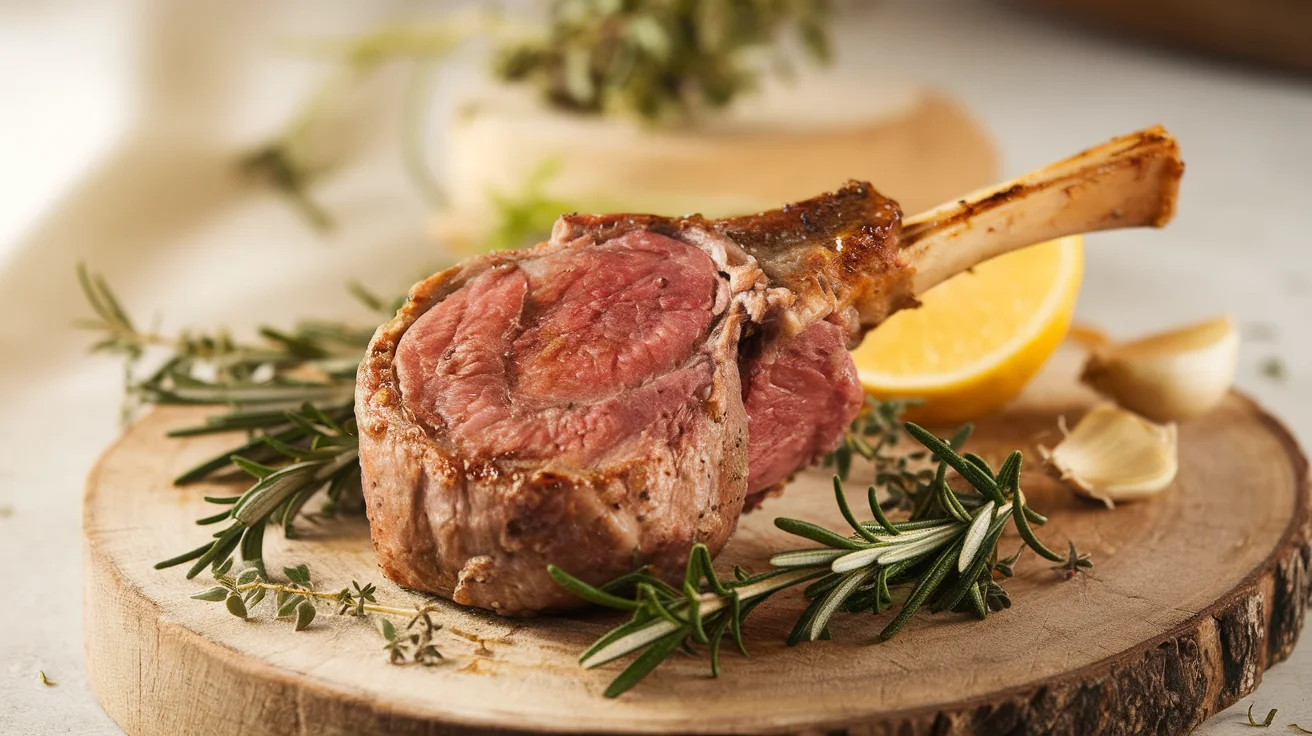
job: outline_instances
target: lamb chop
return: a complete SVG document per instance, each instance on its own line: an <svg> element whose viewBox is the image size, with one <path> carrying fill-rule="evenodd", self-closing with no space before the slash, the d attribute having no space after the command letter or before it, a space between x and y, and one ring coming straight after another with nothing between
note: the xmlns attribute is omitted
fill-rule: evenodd
<svg viewBox="0 0 1312 736"><path fill-rule="evenodd" d="M718 553L743 512L835 446L862 404L862 391L848 350L891 313L916 305L915 295L981 261L1016 248L1067 234L1122 227L1164 224L1171 217L1182 166L1174 140L1159 127L1113 141L995 188L981 191L902 222L898 205L859 181L817 198L758 215L717 220L636 215L563 215L548 241L536 247L475 257L416 284L396 317L378 329L360 369L356 396L364 488L373 544L385 575L402 585L512 616L570 608L580 603L547 576L549 562L596 584L645 564L658 575L677 576L695 541Z"/></svg>

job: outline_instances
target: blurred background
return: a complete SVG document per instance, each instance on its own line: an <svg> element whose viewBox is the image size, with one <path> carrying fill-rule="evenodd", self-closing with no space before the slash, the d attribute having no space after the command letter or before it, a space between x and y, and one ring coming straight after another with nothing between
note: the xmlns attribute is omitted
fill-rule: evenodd
<svg viewBox="0 0 1312 736"><path fill-rule="evenodd" d="M759 79L706 69L696 99L662 94L658 84L616 84L579 70L567 44L543 49L522 40L544 24L544 3L506 2L496 14L473 2L9 2L0 9L0 180L0 375L8 388L0 394L0 553L15 561L5 581L19 591L0 611L0 733L115 733L87 686L80 651L80 489L95 456L118 434L119 368L111 357L86 357L89 338L67 328L87 311L76 291L75 265L85 261L113 284L131 311L165 326L287 324L303 316L369 318L343 288L353 278L381 294L398 294L420 276L479 250L531 242L564 209L736 212L758 209L867 177L911 212L1142 127L1162 123L1178 136L1187 166L1176 221L1164 230L1091 235L1077 319L1127 337L1228 311L1244 336L1238 383L1286 421L1305 444L1312 440L1312 240L1312 3L1305 0L1026 0L851 0L831 4L835 20L795 23L742 52ZM1312 713L1312 648L1306 643L1268 675L1256 698ZM1228 733L1252 698L1205 725L1200 733ZM631 43L650 51L679 41L640 28ZM38 668L59 684L37 685ZM728 30L721 48L738 53Z"/></svg>

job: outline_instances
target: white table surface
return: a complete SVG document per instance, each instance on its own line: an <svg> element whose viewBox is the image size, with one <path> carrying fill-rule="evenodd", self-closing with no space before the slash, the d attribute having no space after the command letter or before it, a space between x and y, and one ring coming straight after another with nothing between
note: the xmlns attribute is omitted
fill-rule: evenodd
<svg viewBox="0 0 1312 736"><path fill-rule="evenodd" d="M0 733L118 733L89 690L81 653L80 499L83 479L97 455L116 435L119 376L115 360L84 355L87 337L66 327L83 309L73 281L73 264L84 258L110 277L131 309L147 319L161 309L165 326L251 323L269 313L332 315L352 310L336 286L351 274L383 290L397 289L440 259L422 237L424 210L402 178L386 116L347 119L350 161L324 185L323 197L345 223L328 245L314 238L280 202L244 188L230 176L231 152L273 126L322 67L278 55L278 38L345 30L408 5L297 3L25 2L0 6L0 183L0 453L0 558L6 560L0 616ZM1299 438L1312 439L1312 183L1312 82L1159 52L1020 15L1000 5L963 0L884 0L876 11L840 31L841 73L855 80L908 80L946 88L962 98L996 136L1006 173L1017 173L1118 133L1160 121L1178 134L1188 166L1176 221L1165 231L1133 231L1091 237L1079 317L1123 336L1229 311L1246 327L1239 384L1285 420ZM1280 707L1276 726L1299 720L1312 728L1312 643L1304 642L1289 661L1268 671L1258 692L1197 730L1205 734L1245 733L1243 709ZM1276 355L1285 367L1283 381L1263 376L1259 365ZM39 685L36 671L43 669L56 686Z"/></svg>

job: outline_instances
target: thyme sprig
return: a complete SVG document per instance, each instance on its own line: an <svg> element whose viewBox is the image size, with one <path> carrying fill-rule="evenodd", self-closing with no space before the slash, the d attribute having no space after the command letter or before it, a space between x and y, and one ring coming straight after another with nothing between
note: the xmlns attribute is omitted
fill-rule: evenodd
<svg viewBox="0 0 1312 736"><path fill-rule="evenodd" d="M392 665L414 664L430 665L439 663L443 658L432 638L441 626L433 622L431 614L437 609L431 606L400 607L380 605L375 596L376 586L352 581L351 586L335 592L316 590L307 564L284 568L288 583L272 583L262 566L250 566L233 575L233 562L230 558L212 568L216 586L190 597L197 600L223 603L229 614L248 620L252 611L262 603L269 592L273 592L272 607L275 618L293 621L295 631L306 630L316 618L318 605L326 603L335 608L336 615L364 617L372 613L409 619L400 633L391 621L382 618L377 629L386 642L384 648Z"/></svg>
<svg viewBox="0 0 1312 736"><path fill-rule="evenodd" d="M303 322L289 331L267 326L259 328L260 343L236 341L225 329L207 333L184 332L171 336L139 329L105 280L81 265L78 270L79 281L95 317L78 323L103 335L92 349L125 357L125 414L142 405L212 405L228 407L198 425L169 432L174 438L244 431L246 439L180 474L173 482L183 486L236 470L255 479L242 494L206 497L217 512L198 520L199 526L228 523L203 545L155 565L164 568L191 562L188 578L199 574L206 565L221 566L238 554L247 565L263 569L263 537L268 524L278 524L289 537L309 500L322 490L325 500L317 512L322 515L362 510L353 398L355 372L373 330L342 323ZM370 310L391 314L393 305L355 284L351 290ZM156 365L143 371L142 366L153 353L164 353Z"/></svg>
<svg viewBox="0 0 1312 736"><path fill-rule="evenodd" d="M913 512L913 518L921 518L932 510L932 487L935 476L928 451L923 450L906 453L898 451L904 436L901 416L907 410L923 403L917 399L901 399L879 400L867 395L864 407L845 432L839 446L824 458L823 467L833 467L841 480L848 481L854 458L860 457L871 462L874 468L874 484L885 491L887 498L881 505L884 511L899 510ZM950 444L958 449L968 440L972 430L971 425L964 425L951 437Z"/></svg>
<svg viewBox="0 0 1312 736"><path fill-rule="evenodd" d="M769 559L773 569L753 576L736 568L733 581L718 579L707 548L700 544L693 547L680 588L641 570L597 588L552 565L548 571L558 583L584 600L633 613L631 620L607 633L579 656L580 665L590 669L638 652L638 656L614 679L604 694L612 698L630 689L676 651L692 651L698 644L709 648L712 675L719 673L719 654L726 634L745 655L741 624L755 607L777 591L807 583L803 594L809 602L787 639L788 645L828 638L830 621L838 613L897 611L877 636L882 642L896 635L920 609L970 613L979 619L1010 606L1010 598L994 576L995 570L1008 577L1020 553L999 561L996 544L1011 521L1027 547L1053 562L1064 559L1039 542L1031 526L1047 520L1027 507L1020 485L1022 454L1013 451L996 471L980 457L959 454L951 443L910 422L904 428L938 464L928 491L933 492L933 510L906 521L891 521L878 502L874 485L866 492L872 521L859 521L848 504L841 477L833 476L835 500L851 531L836 532L803 520L779 517L776 527L822 546L780 552ZM953 470L972 487L965 494L948 487L946 470Z"/></svg>
<svg viewBox="0 0 1312 736"><path fill-rule="evenodd" d="M392 622L386 619L380 621L379 632L386 642L384 650L388 652L389 662L395 665L410 665L433 666L441 663L444 658L433 641L434 634L442 626L434 623L431 617L432 608L421 608L409 618L404 630L398 631Z"/></svg>

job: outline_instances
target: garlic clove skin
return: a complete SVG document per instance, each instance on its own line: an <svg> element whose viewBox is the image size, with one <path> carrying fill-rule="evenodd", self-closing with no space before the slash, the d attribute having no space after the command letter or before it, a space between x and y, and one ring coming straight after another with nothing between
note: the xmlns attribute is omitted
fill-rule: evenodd
<svg viewBox="0 0 1312 736"><path fill-rule="evenodd" d="M1110 508L1117 502L1141 500L1158 494L1170 485L1178 472L1178 441L1175 424L1159 425L1110 404L1102 404L1089 411L1056 447L1045 452L1047 460L1084 495L1100 500Z"/></svg>
<svg viewBox="0 0 1312 736"><path fill-rule="evenodd" d="M1231 318L1224 316L1193 325L1132 341L1112 344L1095 349L1085 366L1081 380L1125 408L1158 422L1179 421L1203 415L1215 408L1226 398L1234 382L1239 358L1239 336Z"/></svg>

